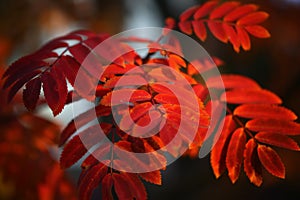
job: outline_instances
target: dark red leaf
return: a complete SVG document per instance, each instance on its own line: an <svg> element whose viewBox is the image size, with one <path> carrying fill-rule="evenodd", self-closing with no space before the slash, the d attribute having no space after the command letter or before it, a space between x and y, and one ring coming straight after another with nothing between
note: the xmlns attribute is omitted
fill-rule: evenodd
<svg viewBox="0 0 300 200"><path fill-rule="evenodd" d="M96 117L107 116L111 114L111 109L112 108L101 105L98 105L97 107L89 109L89 110L75 117L64 129L61 134L59 145L60 146L64 144L76 131L78 129L85 125Z"/></svg>
<svg viewBox="0 0 300 200"><path fill-rule="evenodd" d="M234 132L231 137L227 152L226 159L226 166L228 170L228 175L232 182L232 184L236 182L239 176L240 171L243 160L243 153L245 148L246 140L246 135L243 128L239 128L234 131Z"/></svg>
<svg viewBox="0 0 300 200"><path fill-rule="evenodd" d="M268 132L260 132L256 134L255 137L258 141L263 143L280 147L292 150L299 151L300 149L298 145L294 140L289 137L288 136L276 133Z"/></svg>
<svg viewBox="0 0 300 200"><path fill-rule="evenodd" d="M45 72L44 72L41 79L43 84L43 89L45 97L46 100L53 113L54 116L58 114L59 114L60 111L58 110L60 102L59 91L57 83L55 77L53 77L53 73Z"/></svg>
<svg viewBox="0 0 300 200"><path fill-rule="evenodd" d="M79 198L82 199L91 199L93 190L97 187L107 173L107 166L101 163L100 163L85 171L81 178L79 184Z"/></svg>
<svg viewBox="0 0 300 200"><path fill-rule="evenodd" d="M28 110L34 110L37 104L38 99L40 94L41 86L41 81L40 77L37 77L27 82L28 83L24 86L26 87L23 91L23 100L24 104Z"/></svg>
<svg viewBox="0 0 300 200"><path fill-rule="evenodd" d="M252 183L257 186L259 186L261 185L263 180L262 175L261 164L259 160L258 159L257 150L257 145L254 139L250 139L247 143L244 152L244 170L251 183Z"/></svg>
<svg viewBox="0 0 300 200"><path fill-rule="evenodd" d="M84 145L81 140L79 136L76 136L70 140L64 148L60 158L60 164L63 169L68 168L78 161L87 151L86 147Z"/></svg>
<svg viewBox="0 0 300 200"><path fill-rule="evenodd" d="M102 183L102 198L106 200L113 200L112 192L111 189L112 191L113 182L112 175L110 174L108 174L103 178Z"/></svg>
<svg viewBox="0 0 300 200"><path fill-rule="evenodd" d="M284 165L279 156L271 147L268 147L264 145L258 145L258 155L259 159L266 170L273 175L280 178L284 179L285 177L285 169Z"/></svg>
<svg viewBox="0 0 300 200"><path fill-rule="evenodd" d="M300 124L295 122L286 120L270 119L252 119L246 123L246 128L247 128L253 131L264 131L278 133L288 135L299 135L300 133Z"/></svg>
<svg viewBox="0 0 300 200"><path fill-rule="evenodd" d="M115 191L119 199L133 199L134 197L130 190L130 185L129 187L128 180L122 175L124 174L119 174L113 173L112 177L114 184Z"/></svg>
<svg viewBox="0 0 300 200"><path fill-rule="evenodd" d="M246 118L268 118L273 119L292 120L296 120L297 116L290 110L286 108L277 105L269 104L245 104L238 106L234 111L234 115L235 115Z"/></svg>
<svg viewBox="0 0 300 200"><path fill-rule="evenodd" d="M147 199L147 194L145 188L143 184L136 174L128 173L122 173L122 175L126 178L128 182L129 188L131 191L131 192L135 198L135 199L139 199L143 200Z"/></svg>
<svg viewBox="0 0 300 200"><path fill-rule="evenodd" d="M19 89L23 87L25 83L29 81L40 73L40 70L35 70L37 71L33 71L25 75L13 84L12 87L9 88L9 90L7 98L8 102L10 102L14 97L19 90Z"/></svg>

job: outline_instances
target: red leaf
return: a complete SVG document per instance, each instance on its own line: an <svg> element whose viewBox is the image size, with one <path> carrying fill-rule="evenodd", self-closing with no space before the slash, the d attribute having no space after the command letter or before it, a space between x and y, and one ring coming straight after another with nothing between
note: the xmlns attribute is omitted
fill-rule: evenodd
<svg viewBox="0 0 300 200"><path fill-rule="evenodd" d="M191 17L199 7L200 6L195 6L191 7L186 10L179 16L179 20L181 21L185 21Z"/></svg>
<svg viewBox="0 0 300 200"><path fill-rule="evenodd" d="M247 5L243 5L236 8L229 13L224 17L224 21L225 21L229 22L234 21L248 14L257 10L258 8L258 6L253 4L245 4Z"/></svg>
<svg viewBox="0 0 300 200"><path fill-rule="evenodd" d="M231 137L227 152L226 159L226 166L228 170L228 175L232 182L233 183L235 183L237 180L239 176L240 171L243 159L243 154L246 142L246 135L243 128L239 128L235 130Z"/></svg>
<svg viewBox="0 0 300 200"><path fill-rule="evenodd" d="M257 12L254 12L247 15L241 18L237 21L237 25L241 26L242 25L251 25L258 24L264 21L268 18L269 14L265 12L261 11Z"/></svg>
<svg viewBox="0 0 300 200"><path fill-rule="evenodd" d="M237 107L234 111L234 115L235 115L246 118L268 118L273 119L292 120L296 120L297 116L291 111L283 107L277 105L269 104L245 104Z"/></svg>
<svg viewBox="0 0 300 200"><path fill-rule="evenodd" d="M40 94L41 86L41 81L40 77L37 77L27 82L28 83L24 86L26 87L23 91L23 100L24 104L28 110L34 110L37 104L38 99Z"/></svg>
<svg viewBox="0 0 300 200"><path fill-rule="evenodd" d="M292 139L285 135L280 134L276 133L268 132L260 132L256 134L255 137L258 141L263 143L280 147L292 150L299 151L300 149L297 143Z"/></svg>
<svg viewBox="0 0 300 200"><path fill-rule="evenodd" d="M209 1L200 6L198 10L196 11L194 15L194 19L196 19L196 20L203 17L207 15L217 6L218 2L216 1Z"/></svg>
<svg viewBox="0 0 300 200"><path fill-rule="evenodd" d="M219 178L226 168L226 163L225 163L228 146L232 132L236 129L236 125L232 118L232 116L228 115L225 119L224 126L222 130L221 134L213 148L211 152L211 155L210 160L213 171L216 178Z"/></svg>
<svg viewBox="0 0 300 200"><path fill-rule="evenodd" d="M230 1L232 2L226 2L222 4L216 8L210 13L209 18L211 19L215 19L223 17L225 15L232 10L237 7L240 3L235 1Z"/></svg>
<svg viewBox="0 0 300 200"><path fill-rule="evenodd" d="M263 27L259 25L254 25L250 26L246 26L245 29L252 35L259 38L268 38L270 37L270 33Z"/></svg>
<svg viewBox="0 0 300 200"><path fill-rule="evenodd" d="M182 21L178 23L179 28L182 32L187 34L190 35L193 33L192 27L192 23L189 21Z"/></svg>
<svg viewBox="0 0 300 200"><path fill-rule="evenodd" d="M292 121L283 120L273 119L252 119L246 123L246 128L247 128L253 131L264 131L278 133L288 135L299 135L300 133L300 124Z"/></svg>
<svg viewBox="0 0 300 200"><path fill-rule="evenodd" d="M207 24L210 30L215 37L221 41L225 43L229 42L228 41L228 38L224 30L222 22L214 21L207 21Z"/></svg>
<svg viewBox="0 0 300 200"><path fill-rule="evenodd" d="M258 161L258 156L256 151L257 147L257 145L254 139L250 139L247 143L244 152L244 170L251 183L255 184L256 186L260 186L262 183L262 175L261 164L259 160Z"/></svg>
<svg viewBox="0 0 300 200"><path fill-rule="evenodd" d="M112 192L111 192L113 184L112 174L108 174L103 178L102 183L102 198L106 200L113 200Z"/></svg>
<svg viewBox="0 0 300 200"><path fill-rule="evenodd" d="M278 96L271 92L267 90L263 89L259 90L260 89L252 89L248 88L250 89L236 89L227 91L221 95L221 100L225 102L225 94L227 103L236 104L255 103L264 103L277 104L281 104L282 102L280 98Z"/></svg>
<svg viewBox="0 0 300 200"><path fill-rule="evenodd" d="M250 39L248 33L244 30L245 29L237 26L236 28L237 30L237 34L239 39L241 43L241 45L245 51L246 51L250 50L251 46Z"/></svg>
<svg viewBox="0 0 300 200"><path fill-rule="evenodd" d="M79 198L82 199L91 199L93 190L97 187L102 180L105 175L106 175L107 171L107 166L101 163L99 163L86 171L82 172L83 174L81 180L80 178L79 187Z"/></svg>
<svg viewBox="0 0 300 200"><path fill-rule="evenodd" d="M158 170L154 171L145 173L139 173L138 175L143 179L148 182L158 185L161 185L162 184L161 175L160 171Z"/></svg>
<svg viewBox="0 0 300 200"><path fill-rule="evenodd" d="M141 101L146 101L151 99L151 95L146 91L137 89L138 90L125 88L123 89L117 90L113 90L113 91L108 93L107 95L102 98L100 104L107 106L113 106L123 104L127 104L136 102ZM112 96L113 94L114 98L112 100ZM131 94L131 96L128 95Z"/></svg>
<svg viewBox="0 0 300 200"><path fill-rule="evenodd" d="M264 145L258 145L258 156L262 164L268 172L277 177L284 179L285 177L285 169L284 165L279 156L273 149Z"/></svg>
<svg viewBox="0 0 300 200"><path fill-rule="evenodd" d="M206 28L203 21L192 21L192 26L196 36L203 41L205 41L207 36L207 33Z"/></svg>

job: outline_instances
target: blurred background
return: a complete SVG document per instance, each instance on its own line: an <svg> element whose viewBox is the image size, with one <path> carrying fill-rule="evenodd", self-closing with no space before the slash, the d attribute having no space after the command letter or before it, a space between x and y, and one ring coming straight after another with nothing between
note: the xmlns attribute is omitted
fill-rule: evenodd
<svg viewBox="0 0 300 200"><path fill-rule="evenodd" d="M114 34L132 28L155 26L162 27L166 17L178 17L180 13L189 7L200 2L195 0L54 0L0 0L0 59L1 67L5 67L18 58L33 51L52 38L69 32L76 29L88 29L99 33L103 32ZM242 3L255 3L270 14L270 18L264 24L272 35L270 39L258 39L252 38L252 49L248 52L235 53L230 45L222 43L210 36L205 43L201 43L210 55L217 56L226 62L226 71L246 75L256 80L264 87L278 94L283 100L285 106L291 109L299 116L300 110L300 0L268 0L262 1L256 0L246 1ZM300 186L300 154L283 150L278 152L282 157L287 169L287 175L286 180L280 180L264 173L265 179L262 187L258 188L250 184L243 172L237 183L232 185L227 176L223 175L219 180L215 180L209 162L209 158L192 160L188 158L183 158L172 164L163 174L163 186L158 186L146 184L149 199L257 199L291 199L295 197L300 198L299 190ZM69 121L70 114L60 114L56 120L63 124ZM73 168L70 172L75 183L79 171ZM46 110L41 113L47 117L50 112ZM67 109L62 113L69 113Z"/></svg>

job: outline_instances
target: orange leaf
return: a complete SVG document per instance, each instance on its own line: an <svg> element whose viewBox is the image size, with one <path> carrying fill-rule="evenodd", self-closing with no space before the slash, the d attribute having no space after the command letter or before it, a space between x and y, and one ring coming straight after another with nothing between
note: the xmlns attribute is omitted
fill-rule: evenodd
<svg viewBox="0 0 300 200"><path fill-rule="evenodd" d="M216 38L225 43L229 42L228 41L228 38L224 30L222 22L214 21L207 21L207 24L211 32Z"/></svg>
<svg viewBox="0 0 300 200"><path fill-rule="evenodd" d="M266 170L273 175L280 178L284 179L285 177L285 169L284 165L279 156L273 149L264 145L258 145L258 155L259 159Z"/></svg>
<svg viewBox="0 0 300 200"><path fill-rule="evenodd" d="M263 89L252 89L248 88L250 89L236 89L227 91L221 95L221 100L224 101L225 99L225 94L227 103L236 104L255 103L263 103L278 104L282 103L281 99L278 96L271 92L267 90Z"/></svg>
<svg viewBox="0 0 300 200"><path fill-rule="evenodd" d="M234 21L250 13L251 12L256 11L258 8L258 6L253 4L245 4L247 5L243 5L236 8L230 12L224 17L224 21L225 21L229 22Z"/></svg>
<svg viewBox="0 0 300 200"><path fill-rule="evenodd" d="M226 2L222 4L216 8L210 13L209 18L211 19L215 19L223 17L225 15L232 10L237 7L240 3L235 1L229 1L231 2Z"/></svg>
<svg viewBox="0 0 300 200"><path fill-rule="evenodd" d="M299 151L300 149L297 143L292 139L285 135L280 134L276 133L268 132L260 132L256 134L255 137L258 141L263 143L280 147L292 150Z"/></svg>
<svg viewBox="0 0 300 200"><path fill-rule="evenodd" d="M181 21L185 21L191 17L196 11L199 7L200 6L194 6L192 7L191 7L186 10L179 16L179 20Z"/></svg>
<svg viewBox="0 0 300 200"><path fill-rule="evenodd" d="M226 159L226 166L228 170L228 175L232 182L233 183L235 183L237 180L239 176L240 171L243 159L243 154L246 142L246 135L243 128L239 128L235 130L231 137L227 152Z"/></svg>
<svg viewBox="0 0 300 200"><path fill-rule="evenodd" d="M283 120L273 119L252 119L246 123L246 128L247 128L253 131L262 131L273 132L288 135L299 135L300 133L300 124L292 121Z"/></svg>
<svg viewBox="0 0 300 200"><path fill-rule="evenodd" d="M240 41L237 35L237 33L233 27L227 24L223 24L223 27L228 38L228 39L233 46L235 51L238 53L240 49Z"/></svg>
<svg viewBox="0 0 300 200"><path fill-rule="evenodd" d="M218 140L214 146L211 152L211 155L210 160L213 171L216 178L219 178L226 168L226 164L225 163L228 146L232 132L235 130L236 126L235 122L233 121L232 116L228 115L225 119L224 126L222 130L221 134Z"/></svg>
<svg viewBox="0 0 300 200"><path fill-rule="evenodd" d="M270 37L270 33L263 27L259 25L254 25L250 26L246 26L245 29L252 35L259 38L268 38Z"/></svg>
<svg viewBox="0 0 300 200"><path fill-rule="evenodd" d="M207 15L217 6L218 2L216 1L209 1L200 6L198 10L196 11L194 15L194 19L196 19L196 20L203 17Z"/></svg>
<svg viewBox="0 0 300 200"><path fill-rule="evenodd" d="M234 115L235 115L246 118L268 118L273 119L292 120L296 120L297 116L291 111L281 106L270 104L245 104L237 107L234 111Z"/></svg>
<svg viewBox="0 0 300 200"><path fill-rule="evenodd" d="M257 186L259 186L261 185L263 180L262 175L262 169L260 161L258 159L257 150L256 152L257 146L257 145L254 139L250 139L247 143L245 147L244 154L244 170L251 183L252 183Z"/></svg>
<svg viewBox="0 0 300 200"><path fill-rule="evenodd" d="M225 88L227 89L246 88L250 88L255 89L255 88L259 89L261 87L252 79L241 75L229 74L222 74L222 80ZM206 83L208 87L213 88L220 88L223 86L218 82L219 78L220 77L212 77L208 79L207 83ZM242 83L244 84L241 84Z"/></svg>
<svg viewBox="0 0 300 200"><path fill-rule="evenodd" d="M138 174L141 178L148 182L158 185L161 185L162 183L161 178L161 174L159 170L154 171L145 173L143 173Z"/></svg>
<svg viewBox="0 0 300 200"><path fill-rule="evenodd" d="M192 25L190 21L182 21L178 23L179 28L182 32L187 34L190 35L193 33L192 26Z"/></svg>
<svg viewBox="0 0 300 200"><path fill-rule="evenodd" d="M241 45L245 51L246 51L250 50L251 46L250 39L248 33L244 30L245 29L237 26L236 28L237 30L237 34L239 39L241 43Z"/></svg>
<svg viewBox="0 0 300 200"><path fill-rule="evenodd" d="M207 33L206 28L204 24L204 22L199 20L200 21L192 21L192 26L195 33L197 37L203 41L205 41L207 36Z"/></svg>
<svg viewBox="0 0 300 200"><path fill-rule="evenodd" d="M105 96L101 99L100 104L102 105L109 106L113 106L123 104L128 104L134 102L142 101L146 101L151 99L151 96L147 91L143 90L135 89L123 88L125 89L116 90L112 90L114 91L110 92ZM128 94L132 94L131 95L129 98ZM114 97L112 100L112 96L114 96Z"/></svg>
<svg viewBox="0 0 300 200"><path fill-rule="evenodd" d="M257 11L259 12L254 12L247 15L241 18L237 21L237 25L241 26L242 25L251 25L258 24L264 21L268 18L269 14L265 12L261 11Z"/></svg>

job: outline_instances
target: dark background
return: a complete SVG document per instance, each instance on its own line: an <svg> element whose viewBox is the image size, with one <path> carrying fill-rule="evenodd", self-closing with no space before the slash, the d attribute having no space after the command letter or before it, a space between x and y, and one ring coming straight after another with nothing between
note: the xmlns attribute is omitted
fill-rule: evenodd
<svg viewBox="0 0 300 200"><path fill-rule="evenodd" d="M148 26L163 26L165 17L171 16L176 18L183 10L200 1L172 0L128 0L124 1L118 0L28 0L0 0L0 60L1 66L5 67L19 57L35 50L46 41L54 37L68 32L74 29L83 28L92 30L96 32L107 32L113 34L130 28ZM222 43L210 36L206 42L202 44L210 55L216 55L225 61L227 71L246 75L254 79L264 87L278 94L283 100L285 106L292 109L299 117L300 113L300 20L300 0L268 0L264 1L255 0L246 2L257 3L261 9L267 11L271 16L264 24L273 36L269 39L259 39L251 38L253 48L248 52L235 53L230 45ZM286 181L268 175L264 170L264 184L259 188L253 186L247 179L243 172L236 184L232 185L227 175L223 175L219 181L215 179L211 170L208 158L192 160L188 158L182 158L168 167L167 171L163 172L163 186L157 186L146 183L149 199L299 199L300 179L299 171L300 165L300 157L298 153L285 150L278 150L287 168ZM77 175L78 170L70 170L71 174Z"/></svg>

